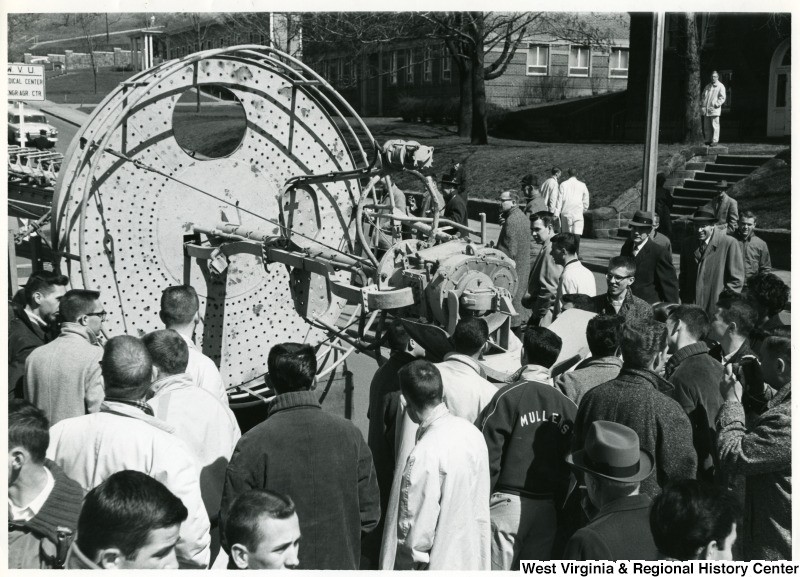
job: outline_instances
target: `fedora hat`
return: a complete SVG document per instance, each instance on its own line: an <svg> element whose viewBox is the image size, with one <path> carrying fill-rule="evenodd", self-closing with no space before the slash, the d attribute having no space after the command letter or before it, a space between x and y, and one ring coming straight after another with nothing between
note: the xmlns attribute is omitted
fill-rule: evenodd
<svg viewBox="0 0 800 577"><path fill-rule="evenodd" d="M590 425L585 442L585 448L568 455L566 460L573 467L599 477L620 482L639 482L647 478L654 470L654 460L650 453L641 449L637 433L629 427L613 422L598 420Z"/></svg>
<svg viewBox="0 0 800 577"><path fill-rule="evenodd" d="M511 201L518 202L518 195L515 193L511 191L504 191L498 197L501 202L504 201Z"/></svg>
<svg viewBox="0 0 800 577"><path fill-rule="evenodd" d="M629 227L652 228L654 220L653 213L646 211L639 210L635 212L633 218L629 222Z"/></svg>
<svg viewBox="0 0 800 577"><path fill-rule="evenodd" d="M459 183L455 177L448 175L442 175L441 179L441 183L442 187L448 185L452 187L457 187Z"/></svg>
<svg viewBox="0 0 800 577"><path fill-rule="evenodd" d="M697 209L694 214L692 218L694 222L702 222L709 221L716 222L717 218L715 214L709 206L704 206Z"/></svg>

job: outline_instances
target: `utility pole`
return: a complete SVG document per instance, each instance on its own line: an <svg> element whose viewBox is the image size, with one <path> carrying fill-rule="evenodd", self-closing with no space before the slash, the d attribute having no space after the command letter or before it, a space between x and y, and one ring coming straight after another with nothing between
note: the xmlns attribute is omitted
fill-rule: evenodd
<svg viewBox="0 0 800 577"><path fill-rule="evenodd" d="M654 213L656 196L655 191L656 176L658 167L658 152L661 98L665 12L658 12L653 14L653 25L650 55L650 71L648 87L647 116L647 126L643 168L641 209Z"/></svg>

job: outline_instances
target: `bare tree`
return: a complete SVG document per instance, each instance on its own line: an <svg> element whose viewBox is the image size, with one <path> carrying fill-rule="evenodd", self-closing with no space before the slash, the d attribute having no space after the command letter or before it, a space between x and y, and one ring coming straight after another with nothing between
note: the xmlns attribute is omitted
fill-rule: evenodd
<svg viewBox="0 0 800 577"><path fill-rule="evenodd" d="M684 61L685 88L684 103L684 143L698 143L703 141L702 122L700 113L701 103L701 95L700 46L698 38L696 18L694 13L684 13L680 15L683 32L682 42L679 44Z"/></svg>
<svg viewBox="0 0 800 577"><path fill-rule="evenodd" d="M86 44L87 53L89 54L91 67L93 75L94 94L97 94L97 84L98 68L95 56L95 28L100 18L100 14L96 13L80 13L75 15L75 23L79 25Z"/></svg>

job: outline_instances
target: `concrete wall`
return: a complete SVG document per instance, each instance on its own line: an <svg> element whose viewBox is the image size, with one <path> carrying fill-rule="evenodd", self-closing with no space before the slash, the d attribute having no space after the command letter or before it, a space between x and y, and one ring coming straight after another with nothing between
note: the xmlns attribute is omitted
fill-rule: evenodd
<svg viewBox="0 0 800 577"><path fill-rule="evenodd" d="M119 48L115 48L113 52L103 51L95 51L94 54L95 61L98 67L123 67L130 66L139 56L135 52L132 59L131 51ZM65 50L64 54L46 54L52 63L57 62L64 64L65 70L74 70L91 68L91 58L90 54ZM24 62L29 63L33 58L38 56L30 53L24 53Z"/></svg>

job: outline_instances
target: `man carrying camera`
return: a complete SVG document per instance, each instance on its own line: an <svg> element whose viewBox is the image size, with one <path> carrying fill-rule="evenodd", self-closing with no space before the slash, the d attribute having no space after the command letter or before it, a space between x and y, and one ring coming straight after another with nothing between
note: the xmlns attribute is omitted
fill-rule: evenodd
<svg viewBox="0 0 800 577"><path fill-rule="evenodd" d="M743 528L744 560L779 560L791 558L791 405L790 397L791 365L790 339L782 336L769 336L761 347L761 363L752 358L743 361L737 375L733 375L733 365L728 365L719 389L725 401L717 417L718 442L717 453L721 467L728 473L745 476L745 510ZM745 412L750 413L746 421Z"/></svg>

